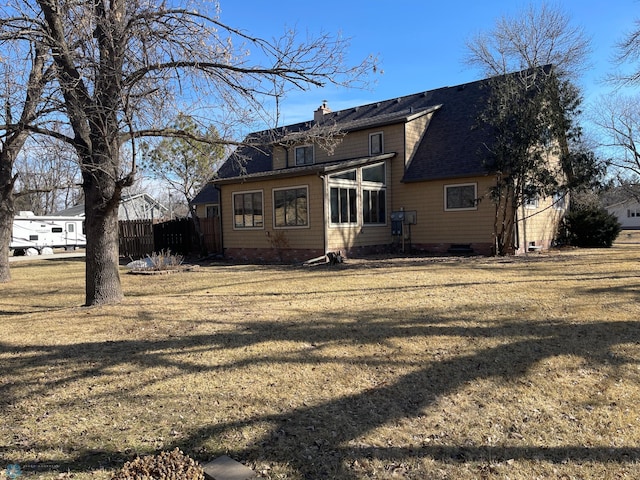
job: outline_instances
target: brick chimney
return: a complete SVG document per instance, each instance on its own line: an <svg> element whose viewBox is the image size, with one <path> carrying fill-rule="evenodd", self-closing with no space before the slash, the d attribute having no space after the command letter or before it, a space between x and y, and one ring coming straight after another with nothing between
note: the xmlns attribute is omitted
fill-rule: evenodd
<svg viewBox="0 0 640 480"><path fill-rule="evenodd" d="M331 109L327 106L327 101L323 99L323 102L321 106L315 111L314 112L314 121L317 125L317 123L321 123L323 116L329 113L331 113Z"/></svg>

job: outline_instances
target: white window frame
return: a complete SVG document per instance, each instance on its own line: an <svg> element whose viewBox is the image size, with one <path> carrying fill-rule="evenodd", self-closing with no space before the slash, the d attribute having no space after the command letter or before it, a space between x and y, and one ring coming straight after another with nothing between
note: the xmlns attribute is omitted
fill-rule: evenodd
<svg viewBox="0 0 640 480"><path fill-rule="evenodd" d="M377 226L387 226L387 168L386 161L369 165L366 165L359 168L361 182L360 183L361 210L362 216L362 224L366 226L376 227ZM372 192L377 192L384 191L384 218L382 222L367 222L364 215L365 213L365 191ZM368 168L378 167L382 166L384 172L383 181L380 182L364 181L364 170Z"/></svg>
<svg viewBox="0 0 640 480"><path fill-rule="evenodd" d="M382 131L378 132L374 132L369 134L369 156L371 156L380 155L384 153L384 135ZM380 152L374 153L372 149L372 138L378 136L380 136Z"/></svg>
<svg viewBox="0 0 640 480"><path fill-rule="evenodd" d="M362 184L367 186L371 186L375 188L384 187L386 188L387 183L386 179L387 175L387 166L385 162L381 162L379 163L375 163L370 165L366 165L359 168L362 180ZM384 171L384 178L382 182L366 181L364 179L364 170L370 168L379 167L382 166Z"/></svg>
<svg viewBox="0 0 640 480"><path fill-rule="evenodd" d="M554 209L561 211L567 210L566 209L567 199L567 195L564 193L560 193L558 192L553 194L552 201Z"/></svg>
<svg viewBox="0 0 640 480"><path fill-rule="evenodd" d="M386 162L381 162L357 167L334 173L332 175L342 175L348 172L354 172L354 180L331 178L331 174L327 179L327 192L328 206L327 211L329 228L333 228L374 227L384 227L388 225L388 203L387 186L388 166ZM355 203L355 222L339 222L337 223L332 221L332 205L331 192L332 188L343 189L352 189L356 192L353 198ZM366 222L364 217L365 207L364 203L365 191L374 192L384 191L384 221L379 223L372 223ZM382 165L384 169L384 177L382 182L368 181L363 180L363 173L364 169ZM348 196L349 201L352 199Z"/></svg>
<svg viewBox="0 0 640 480"><path fill-rule="evenodd" d="M370 227L385 226L387 225L387 191L385 187L375 188L363 187L361 191L361 197L362 195L361 203L362 221L364 226ZM368 222L365 216L365 192L369 192L369 200L371 200L371 194L376 193L379 201L380 192L383 192L384 196L384 216L382 222Z"/></svg>
<svg viewBox="0 0 640 480"><path fill-rule="evenodd" d="M273 221L272 221L274 229L299 229L310 228L309 213L310 200L309 197L309 185L297 185L293 186L282 187L272 189L272 201ZM305 189L306 191L307 208L306 215L306 221L304 225L284 225L280 226L276 225L276 192L283 191L294 190L298 190L300 189Z"/></svg>
<svg viewBox="0 0 640 480"><path fill-rule="evenodd" d="M471 182L467 183L453 184L444 185L443 193L444 193L443 199L444 211L449 212L472 211L477 210L478 186L477 182ZM474 189L474 206L470 207L450 208L447 204L447 192L449 188L464 187L468 187L473 185Z"/></svg>
<svg viewBox="0 0 640 480"><path fill-rule="evenodd" d="M234 230L240 230L244 231L251 230L264 230L265 226L265 213L264 190L260 189L256 190L238 191L232 192L232 224ZM262 225L258 226L238 226L236 222L236 209L235 207L236 195L254 194L255 193L260 193L262 198Z"/></svg>
<svg viewBox="0 0 640 480"><path fill-rule="evenodd" d="M536 195L534 197L526 198L525 197L524 204L525 208L533 210L538 208L539 206L539 197L540 196Z"/></svg>
<svg viewBox="0 0 640 480"><path fill-rule="evenodd" d="M300 166L311 165L315 163L315 149L313 144L307 144L305 145L300 145L295 147L294 150L294 162L295 166ZM311 162L307 163L308 162L298 163L298 160L297 151L301 149L307 149L310 148L311 150Z"/></svg>
<svg viewBox="0 0 640 480"><path fill-rule="evenodd" d="M361 221L359 211L362 201L360 191L361 190L359 178L358 168L353 168L341 172L337 172L331 175L341 175L351 171L355 172L355 179L353 180L332 178L329 175L327 184L328 188L327 196L329 203L328 207L329 225L330 227L341 228L351 228L360 225ZM351 190L350 189L356 190L354 199L355 203L355 222L333 222L332 217L332 205L331 192L332 188ZM347 212L351 212L349 208ZM347 198L350 198L347 193Z"/></svg>
<svg viewBox="0 0 640 480"><path fill-rule="evenodd" d="M205 218L215 218L219 216L220 212L220 206L217 202L216 204L206 204L205 207ZM211 209L217 213L217 215L212 216L208 216L210 210L208 209Z"/></svg>

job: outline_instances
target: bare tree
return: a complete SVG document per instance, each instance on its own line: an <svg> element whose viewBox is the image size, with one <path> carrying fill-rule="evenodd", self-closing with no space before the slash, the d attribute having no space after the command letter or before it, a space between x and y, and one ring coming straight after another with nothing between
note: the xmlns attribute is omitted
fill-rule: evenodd
<svg viewBox="0 0 640 480"><path fill-rule="evenodd" d="M12 233L13 219L15 215L15 201L14 188L17 178L14 168L15 161L30 135L30 129L39 118L45 114L45 91L52 74L50 54L39 35L30 36L26 41L21 28L0 31L0 39L5 45L0 63L0 80L4 90L1 96L4 104L0 116L0 283L9 281L11 277L9 267L9 249ZM8 39L16 40L12 45L6 45Z"/></svg>
<svg viewBox="0 0 640 480"><path fill-rule="evenodd" d="M613 60L616 70L612 74L608 75L607 80L611 83L618 86L632 86L640 83L640 20L635 20L633 28L616 44L615 54Z"/></svg>
<svg viewBox="0 0 640 480"><path fill-rule="evenodd" d="M598 103L598 108L593 111L592 120L599 128L602 134L601 145L609 155L608 163L622 177L629 176L633 178L640 178L640 128L640 112L637 108L640 104L640 96L632 96L620 94L602 97Z"/></svg>
<svg viewBox="0 0 640 480"><path fill-rule="evenodd" d="M616 44L613 60L615 71L607 76L607 81L616 88L617 92L600 97L591 111L591 119L598 128L600 136L599 143L602 150L609 159L609 164L617 178L621 191L628 196L639 198L637 180L640 176L640 112L640 96L621 89L621 87L637 87L640 83L640 20L635 20L633 28Z"/></svg>
<svg viewBox="0 0 640 480"><path fill-rule="evenodd" d="M28 141L21 154L16 160L15 167L17 178L15 186L16 210L28 210L33 212L37 215L47 215L72 206L78 203L81 197L79 171L76 154L66 143L55 141L45 136L37 136L37 141Z"/></svg>
<svg viewBox="0 0 640 480"><path fill-rule="evenodd" d="M531 5L514 17L500 17L491 31L478 34L467 42L469 52L465 62L479 68L486 76L492 76L488 103L478 120L480 127L489 129L494 139L481 154L489 171L495 173L495 185L489 193L495 205L494 233L497 254L511 253L515 247L515 232L518 209L530 199L539 195L562 194L577 186L577 181L590 182L585 173L596 174L599 170L590 164L596 157L570 148L580 144L581 129L577 121L580 111L581 95L574 82L581 69L585 67L590 44L581 29L572 26L566 14L544 3L538 6ZM551 160L555 157L561 158L557 165ZM522 215L522 222L526 221L526 215Z"/></svg>
<svg viewBox="0 0 640 480"><path fill-rule="evenodd" d="M29 18L6 19L2 22L5 29L20 27L25 34L44 36L55 63L56 75L72 133L51 132L73 145L80 160L86 209L87 258L86 263L86 305L118 302L123 296L118 269L117 211L122 189L134 183L136 168L137 140L148 135L179 135L183 133L167 127L163 120L171 108L175 112L177 99L196 102L204 97L217 106L211 116L232 118L233 112L262 111L265 97L278 97L291 88L305 89L327 83L354 84L371 65L370 58L353 67L344 65L347 42L326 34L300 41L295 31L288 31L280 38L270 41L253 37L220 21L217 10L205 3L183 2L159 3L143 0L97 0L93 2L79 2L64 0L15 0L35 13ZM122 149L125 144L130 151L132 162L126 165L122 161Z"/></svg>
<svg viewBox="0 0 640 480"><path fill-rule="evenodd" d="M506 16L500 17L492 30L478 33L466 42L468 53L465 60L467 64L478 68L488 76L500 75L548 65L553 65L559 78L570 77L574 79L584 70L588 68L588 57L591 51L590 40L581 28L572 24L569 16L560 9L544 2L539 4L532 3L512 17Z"/></svg>

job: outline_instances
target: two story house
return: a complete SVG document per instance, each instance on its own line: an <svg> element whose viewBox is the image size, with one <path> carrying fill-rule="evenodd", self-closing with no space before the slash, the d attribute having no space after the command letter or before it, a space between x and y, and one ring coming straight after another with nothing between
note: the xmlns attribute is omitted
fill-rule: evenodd
<svg viewBox="0 0 640 480"><path fill-rule="evenodd" d="M212 183L219 193L220 211L224 252L229 259L243 261L301 261L337 251L348 257L377 252L398 251L402 252L492 254L495 248L494 228L496 209L487 192L495 182L495 176L484 162L480 151L492 142L487 129L478 126L478 114L486 102L489 92L487 80L452 86L332 112L325 102L314 112L314 120L248 136L247 143L228 158ZM517 252L547 249L553 240L563 209L554 206L551 198L532 199L521 210L512 214L519 220L515 231Z"/></svg>

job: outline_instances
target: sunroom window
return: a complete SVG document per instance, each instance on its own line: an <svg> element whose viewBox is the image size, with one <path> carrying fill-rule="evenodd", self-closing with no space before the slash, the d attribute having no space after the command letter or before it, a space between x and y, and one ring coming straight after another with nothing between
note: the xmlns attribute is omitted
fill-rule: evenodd
<svg viewBox="0 0 640 480"><path fill-rule="evenodd" d="M331 187L330 190L331 214L331 223L336 224L353 224L357 223L357 207L356 188L342 187Z"/></svg>

